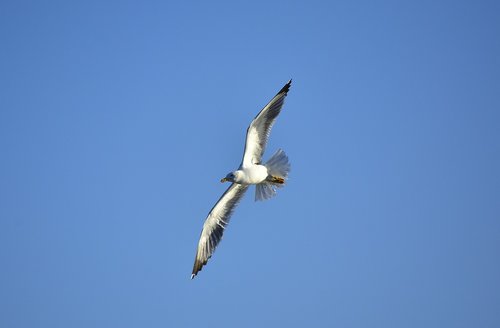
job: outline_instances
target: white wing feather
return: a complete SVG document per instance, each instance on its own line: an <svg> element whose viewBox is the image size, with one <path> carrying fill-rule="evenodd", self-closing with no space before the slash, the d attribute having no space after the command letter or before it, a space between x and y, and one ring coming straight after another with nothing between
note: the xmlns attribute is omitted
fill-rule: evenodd
<svg viewBox="0 0 500 328"><path fill-rule="evenodd" d="M290 80L257 115L251 123L247 130L246 140L244 153L241 165L243 167L248 167L254 164L260 164L269 136L272 127L275 120L279 114L284 104L284 100L291 85L292 80Z"/></svg>
<svg viewBox="0 0 500 328"><path fill-rule="evenodd" d="M203 227L199 241L191 278L192 280L208 261L214 252L223 235L224 230L229 222L232 213L248 188L249 186L233 183L226 191L208 214Z"/></svg>

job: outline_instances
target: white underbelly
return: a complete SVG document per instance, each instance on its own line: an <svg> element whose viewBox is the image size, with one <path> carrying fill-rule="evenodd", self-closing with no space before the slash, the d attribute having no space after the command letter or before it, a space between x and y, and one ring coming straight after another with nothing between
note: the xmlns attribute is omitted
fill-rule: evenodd
<svg viewBox="0 0 500 328"><path fill-rule="evenodd" d="M247 168L243 168L242 171L244 172L244 176L242 180L237 182L244 184L258 184L262 182L267 178L268 174L267 168L265 166L261 165L254 165L252 166Z"/></svg>

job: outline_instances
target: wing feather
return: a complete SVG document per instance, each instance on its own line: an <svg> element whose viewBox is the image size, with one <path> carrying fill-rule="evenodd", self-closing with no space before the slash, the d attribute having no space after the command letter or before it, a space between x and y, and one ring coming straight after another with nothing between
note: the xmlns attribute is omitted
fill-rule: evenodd
<svg viewBox="0 0 500 328"><path fill-rule="evenodd" d="M253 164L260 164L269 136L272 127L283 106L285 98L293 80L290 80L271 100L257 115L251 123L247 130L247 133L244 153L241 166L249 166Z"/></svg>
<svg viewBox="0 0 500 328"><path fill-rule="evenodd" d="M192 280L208 261L214 252L223 235L225 229L230 220L231 215L248 188L249 186L233 183L221 197L209 213L205 221L200 237L191 277Z"/></svg>

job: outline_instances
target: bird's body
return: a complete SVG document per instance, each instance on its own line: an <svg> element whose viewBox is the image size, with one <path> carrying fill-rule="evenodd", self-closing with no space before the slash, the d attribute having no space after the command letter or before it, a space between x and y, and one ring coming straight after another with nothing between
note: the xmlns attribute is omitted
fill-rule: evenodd
<svg viewBox="0 0 500 328"><path fill-rule="evenodd" d="M197 274L208 261L221 239L233 211L250 185L256 185L255 200L264 200L273 197L276 193L276 188L282 187L285 183L290 169L288 158L283 150L279 149L266 163L262 164L262 156L273 124L281 110L286 96L291 84L291 79L256 116L248 128L243 158L238 170L231 172L224 177L220 182L232 182L231 186L225 192L209 213L203 226L194 263L191 279Z"/></svg>
<svg viewBox="0 0 500 328"><path fill-rule="evenodd" d="M254 184L258 184L264 182L268 176L268 170L266 166L258 164L253 164L248 166L245 166L236 171L234 182L240 184L249 185Z"/></svg>

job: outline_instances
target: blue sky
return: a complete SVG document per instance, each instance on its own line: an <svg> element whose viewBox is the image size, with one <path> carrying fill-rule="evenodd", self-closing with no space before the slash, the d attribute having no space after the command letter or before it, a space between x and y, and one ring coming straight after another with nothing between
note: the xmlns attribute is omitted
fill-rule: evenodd
<svg viewBox="0 0 500 328"><path fill-rule="evenodd" d="M500 97L500 4L495 1L375 1L130 2L2 1L0 11L0 327L500 327ZM199 234L206 215L225 188L218 180L240 164L246 127L258 111L292 77L294 81L285 106L272 132L266 157L280 147L288 153L293 167L288 185L271 201L255 203L250 191L236 211L216 254L194 281L189 280Z"/></svg>

